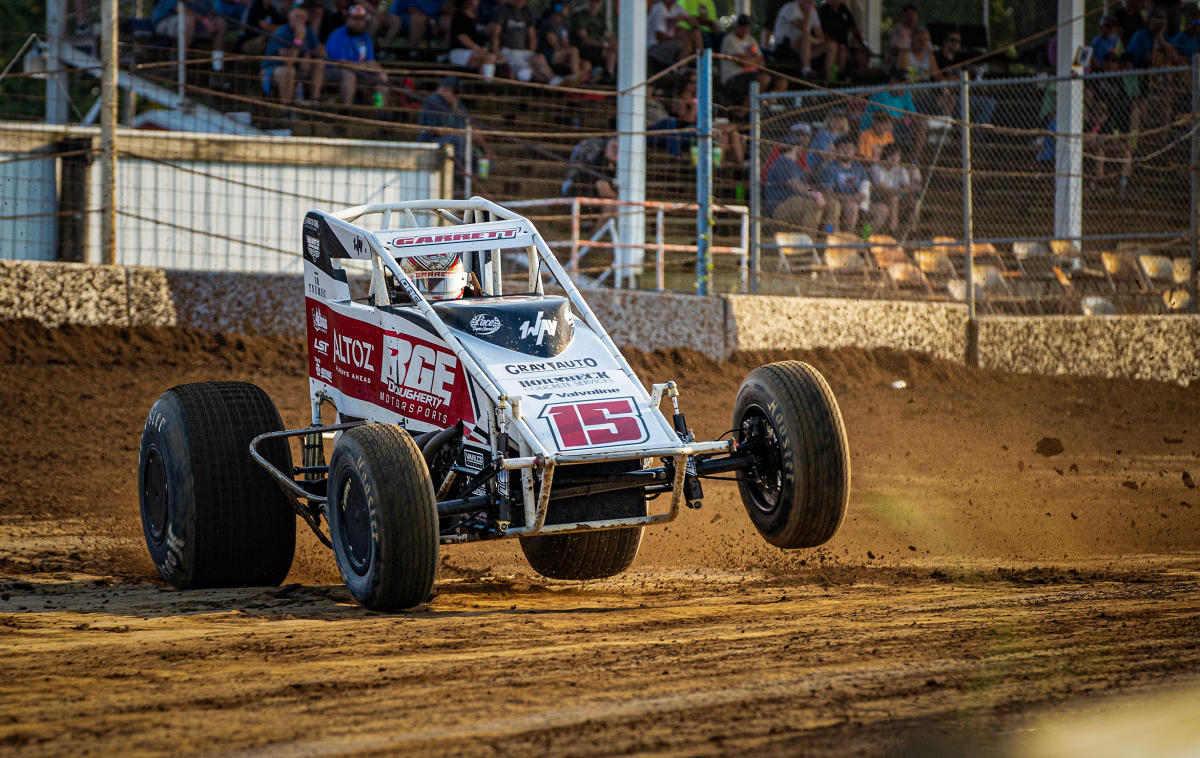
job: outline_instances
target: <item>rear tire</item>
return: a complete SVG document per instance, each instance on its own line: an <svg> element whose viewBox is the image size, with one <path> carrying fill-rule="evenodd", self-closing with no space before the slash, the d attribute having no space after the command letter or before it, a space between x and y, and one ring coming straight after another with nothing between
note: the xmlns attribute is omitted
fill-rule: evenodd
<svg viewBox="0 0 1200 758"><path fill-rule="evenodd" d="M770 544L787 549L819 546L831 538L843 521L848 503L850 484L849 448L839 407L826 381L814 367L795 360L764 365L753 370L743 383L736 400L733 422L741 449L754 453L758 461L758 480L739 479L739 493L755 527Z"/></svg>
<svg viewBox="0 0 1200 758"><path fill-rule="evenodd" d="M284 428L272 400L253 384L230 382L182 384L163 393L152 407L142 434L138 475L139 499L143 531L151 557L162 578L178 589L280 584L291 568L295 542L295 514L288 497L268 473L249 456L249 442L258 435ZM284 471L291 470L291 452L285 439L266 440L258 449L267 460Z"/></svg>
<svg viewBox="0 0 1200 758"><path fill-rule="evenodd" d="M327 517L339 572L352 595L368 610L389 611L413 607L429 599L437 570L439 541L437 508L432 481L422 453L407 432L397 426L373 423L348 429L338 441L330 461Z"/></svg>
<svg viewBox="0 0 1200 758"><path fill-rule="evenodd" d="M620 574L633 563L641 542L645 527L631 527L607 530L520 538L521 548L532 568L538 573L549 578L568 580L588 580L606 578ZM614 491L580 498L573 498L552 503L547 523L564 523L576 521L645 516L647 512L644 490L640 488Z"/></svg>

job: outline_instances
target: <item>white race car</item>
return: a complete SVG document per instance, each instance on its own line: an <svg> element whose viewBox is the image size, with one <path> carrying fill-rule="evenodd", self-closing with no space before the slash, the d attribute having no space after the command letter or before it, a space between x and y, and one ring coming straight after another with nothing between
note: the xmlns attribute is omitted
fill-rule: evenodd
<svg viewBox="0 0 1200 758"><path fill-rule="evenodd" d="M179 588L274 584L286 577L293 558L296 513L333 549L341 575L354 597L369 609L409 608L430 598L441 544L517 537L534 571L557 579L593 579L619 574L633 562L645 526L676 520L683 506L700 508L704 477L735 478L751 520L766 540L781 548L812 547L829 540L844 519L850 482L848 445L840 412L827 383L813 367L793 361L764 365L749 373L736 399L730 432L715 441L696 441L679 407L674 381L643 386L529 220L489 201L475 198L357 206L332 214L311 210L304 219L303 238L312 427L285 431L273 402L253 384L222 382L187 384L167 390L151 409L142 437L139 468L140 507L147 547L164 580ZM353 259L371 271L367 296L354 298L344 264ZM301 438L302 466L293 466L289 437ZM322 424L322 408L330 405L337 423ZM671 405L670 418L659 410L664 396ZM328 464L323 439L334 438Z"/></svg>

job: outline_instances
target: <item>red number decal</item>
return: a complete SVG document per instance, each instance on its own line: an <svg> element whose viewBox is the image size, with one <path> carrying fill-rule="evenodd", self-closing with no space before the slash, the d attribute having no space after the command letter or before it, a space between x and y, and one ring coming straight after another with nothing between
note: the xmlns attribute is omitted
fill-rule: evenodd
<svg viewBox="0 0 1200 758"><path fill-rule="evenodd" d="M648 436L636 405L632 398L617 398L576 404L564 404L547 407L540 415L547 418L562 448L572 448L633 443L644 441Z"/></svg>

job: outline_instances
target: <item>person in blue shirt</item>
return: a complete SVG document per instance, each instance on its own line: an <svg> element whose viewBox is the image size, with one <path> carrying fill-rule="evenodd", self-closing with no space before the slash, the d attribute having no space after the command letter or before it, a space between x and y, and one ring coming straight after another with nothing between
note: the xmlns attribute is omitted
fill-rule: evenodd
<svg viewBox="0 0 1200 758"><path fill-rule="evenodd" d="M1200 50L1200 8L1191 10L1187 23L1182 31L1175 35L1170 41L1175 48L1177 53L1189 63L1194 55Z"/></svg>
<svg viewBox="0 0 1200 758"><path fill-rule="evenodd" d="M195 39L209 39L212 44L212 67L214 71L223 71L223 47L227 20L213 11L212 0L187 0L183 4L183 14L179 13L179 0L157 0L150 19L156 33L174 40L179 35L179 23L183 23L184 48L190 49Z"/></svg>
<svg viewBox="0 0 1200 758"><path fill-rule="evenodd" d="M860 207L869 201L869 178L867 173L854 158L857 151L857 139L851 135L846 135L839 138L834 144L835 160L826 161L822 166L818 178L818 189L823 193L826 203L839 207L842 224L839 228L850 231L857 231Z"/></svg>
<svg viewBox="0 0 1200 758"><path fill-rule="evenodd" d="M1113 53L1119 56L1123 51L1121 36L1121 27L1114 15L1109 14L1103 17L1100 22L1100 32L1090 43L1092 50L1092 60L1094 64L1094 68L1098 68L1098 63L1104 60L1108 53Z"/></svg>
<svg viewBox="0 0 1200 758"><path fill-rule="evenodd" d="M368 14L363 6L355 4L347 11L345 24L331 33L325 44L327 60L338 65L329 66L329 74L338 80L342 105L353 105L360 75L366 85L373 89L373 105L382 108L387 79L381 65L376 61L372 38L366 31Z"/></svg>
<svg viewBox="0 0 1200 758"><path fill-rule="evenodd" d="M897 141L911 146L910 156L918 157L923 149L927 132L927 121L918 114L911 92L907 87L908 72L903 69L893 69L889 76L889 89L877 92L868 97L865 111L860 124L860 129L866 129L871 126L873 113L881 111L889 111L893 117L893 130Z"/></svg>
<svg viewBox="0 0 1200 758"><path fill-rule="evenodd" d="M1177 52L1174 46L1166 39L1167 17L1161 9L1155 9L1150 16L1146 27L1135 32L1127 45L1127 52L1131 54L1136 68L1158 67L1183 64L1184 60Z"/></svg>
<svg viewBox="0 0 1200 758"><path fill-rule="evenodd" d="M306 76L311 78L311 99L318 99L324 82L325 68L324 64L325 50L315 33L308 26L308 12L303 6L303 2L297 1L289 11L287 24L277 29L268 42L261 70L264 92L269 95L276 89L283 103L291 103L295 97L298 78Z"/></svg>

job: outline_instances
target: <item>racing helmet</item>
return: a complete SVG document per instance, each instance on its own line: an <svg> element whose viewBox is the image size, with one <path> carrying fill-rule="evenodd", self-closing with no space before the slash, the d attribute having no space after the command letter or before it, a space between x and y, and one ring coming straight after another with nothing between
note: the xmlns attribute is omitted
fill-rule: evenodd
<svg viewBox="0 0 1200 758"><path fill-rule="evenodd" d="M434 255L407 257L400 260L401 267L413 282L417 289L429 300L448 300L461 298L468 283L468 278L460 253L446 253Z"/></svg>

